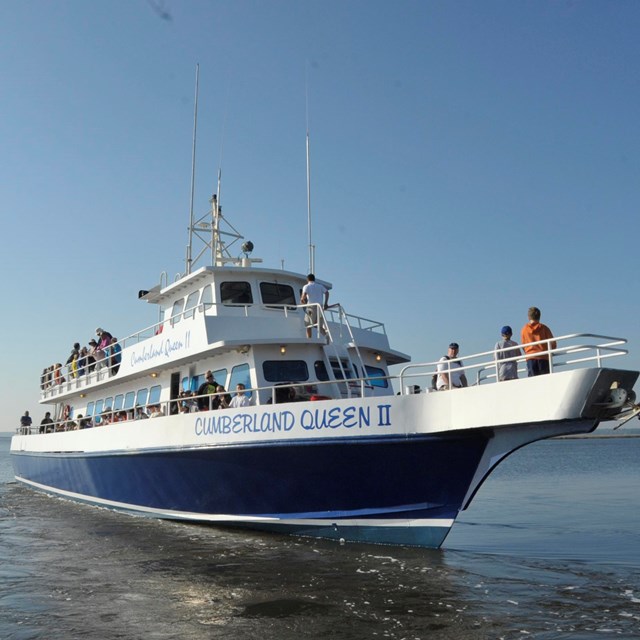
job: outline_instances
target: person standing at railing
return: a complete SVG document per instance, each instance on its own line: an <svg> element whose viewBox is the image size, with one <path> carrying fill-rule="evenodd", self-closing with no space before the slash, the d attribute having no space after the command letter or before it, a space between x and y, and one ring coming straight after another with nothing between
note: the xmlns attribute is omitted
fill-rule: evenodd
<svg viewBox="0 0 640 640"><path fill-rule="evenodd" d="M74 361L78 360L80 349L80 343L74 343L72 350L69 357L66 362L68 373L71 379L77 377L77 365L74 372Z"/></svg>
<svg viewBox="0 0 640 640"><path fill-rule="evenodd" d="M547 352L556 348L556 342L552 340L553 336L550 328L540 322L541 312L537 307L530 307L528 311L528 321L521 330L521 342L525 353L527 357L527 365L528 377L550 373L550 354ZM538 344L529 344L535 342L547 340L549 342Z"/></svg>
<svg viewBox="0 0 640 640"><path fill-rule="evenodd" d="M49 411L47 411L43 419L41 420L39 428L39 433L43 434L45 433L49 433L53 432L54 428L53 424L54 424Z"/></svg>
<svg viewBox="0 0 640 640"><path fill-rule="evenodd" d="M517 361L513 360L506 362L501 362L512 358L516 358L522 355L517 343L511 339L512 335L512 331L511 327L507 325L502 327L501 331L502 339L495 344L496 355L498 380L502 381L514 379L518 379L518 365ZM502 351L504 348L509 350Z"/></svg>
<svg viewBox="0 0 640 640"><path fill-rule="evenodd" d="M238 383L236 387L236 393L233 397L231 401L229 406L232 408L237 408L249 406L251 403L251 399L246 395L245 391L246 387L243 383Z"/></svg>
<svg viewBox="0 0 640 640"><path fill-rule="evenodd" d="M25 435L30 433L32 423L32 419L29 414L29 411L25 411L24 415L21 417L20 422L21 429L20 430L21 434Z"/></svg>
<svg viewBox="0 0 640 640"><path fill-rule="evenodd" d="M208 370L205 375L205 381L200 386L197 391L197 400L199 411L209 411L212 407L211 398L206 397L216 393L217 386L218 386L214 378L211 370Z"/></svg>
<svg viewBox="0 0 640 640"><path fill-rule="evenodd" d="M110 350L110 356L109 360L111 376L117 374L121 363L122 357L122 351L121 347L118 342L117 338L112 337L111 341Z"/></svg>
<svg viewBox="0 0 640 640"><path fill-rule="evenodd" d="M467 387L468 383L464 371L459 370L463 367L461 360L456 360L459 352L459 343L451 342L448 348L448 353L440 359L437 370L436 390L445 390L455 388Z"/></svg>
<svg viewBox="0 0 640 640"><path fill-rule="evenodd" d="M305 318L307 338L312 338L312 329L316 326L322 335L326 335L326 327L321 319L317 305L322 305L325 310L328 306L329 292L327 288L315 281L315 275L311 273L307 277L307 282L302 289L301 304L306 304L313 305L306 309Z"/></svg>

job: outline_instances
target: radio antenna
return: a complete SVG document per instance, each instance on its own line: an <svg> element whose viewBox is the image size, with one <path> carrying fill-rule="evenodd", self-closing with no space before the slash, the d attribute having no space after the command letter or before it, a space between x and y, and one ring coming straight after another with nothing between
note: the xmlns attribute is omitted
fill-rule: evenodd
<svg viewBox="0 0 640 640"><path fill-rule="evenodd" d="M306 126L306 167L307 189L307 207L308 229L309 263L309 273L315 273L315 268L314 264L315 262L314 247L312 243L311 203L310 165L310 151L309 112L308 79L308 62L307 62L305 78Z"/></svg>
<svg viewBox="0 0 640 640"><path fill-rule="evenodd" d="M196 66L195 96L194 105L194 122L193 131L192 154L191 188L190 199L190 213L189 236L189 240L187 248L186 263L185 267L187 275L191 273L192 263L192 247L194 227L194 198L195 176L196 147L197 127L198 94L199 88L199 62Z"/></svg>

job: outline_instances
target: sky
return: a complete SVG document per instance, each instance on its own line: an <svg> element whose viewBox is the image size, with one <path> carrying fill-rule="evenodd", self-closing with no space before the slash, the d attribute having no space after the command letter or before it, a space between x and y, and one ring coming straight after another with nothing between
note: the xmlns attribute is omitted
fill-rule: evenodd
<svg viewBox="0 0 640 640"><path fill-rule="evenodd" d="M254 246L264 265L308 272L306 130L310 132L312 238L317 277L332 283L331 302L340 302L349 313L384 322L393 348L411 355L414 362L439 359L452 339L460 343L462 356L493 348L502 325L511 324L517 337L532 304L557 336L585 332L629 338L629 356L617 366L640 368L638 213L640 201L640 2L634 1L269 0L65 0L0 0L0 248L3 354L0 388L1 431L12 431L25 409L39 422L45 408L38 406L40 372L51 363L66 361L74 342L87 343L98 325L121 338L157 321L156 307L137 300L138 290L152 288L165 270L171 278L184 271L189 213L196 64L200 68L194 212L204 215L221 169L221 202L225 216Z"/></svg>

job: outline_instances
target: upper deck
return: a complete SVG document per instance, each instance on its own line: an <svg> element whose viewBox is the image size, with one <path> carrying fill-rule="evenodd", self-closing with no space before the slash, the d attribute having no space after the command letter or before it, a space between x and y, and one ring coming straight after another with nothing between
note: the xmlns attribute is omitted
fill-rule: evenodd
<svg viewBox="0 0 640 640"><path fill-rule="evenodd" d="M203 267L169 284L139 293L141 299L159 306L159 321L120 340L121 360L116 374L107 366L90 371L85 365L80 374L65 370L56 380L41 380L41 402L46 403L63 400L97 387L116 384L145 375L158 376L163 370L232 350L247 352L252 346L268 344L317 346L325 343L325 337L307 338L305 314L310 305L301 305L300 294L307 277L297 273L251 267ZM338 347L374 350L388 365L407 362L411 359L405 354L392 350L383 324L363 317L347 314L340 304L317 310L327 325L329 343ZM322 283L330 290L330 283Z"/></svg>

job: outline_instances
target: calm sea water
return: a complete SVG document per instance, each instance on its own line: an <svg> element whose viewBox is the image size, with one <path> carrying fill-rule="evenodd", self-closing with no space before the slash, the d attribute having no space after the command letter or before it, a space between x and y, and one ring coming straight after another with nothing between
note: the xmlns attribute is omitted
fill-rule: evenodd
<svg viewBox="0 0 640 640"><path fill-rule="evenodd" d="M513 455L498 468L457 523L441 551L339 544L135 518L34 493L13 483L6 438L0 438L0 638L63 640L91 637L105 639L218 639L371 638L456 640L532 638L581 640L608 637L636 639L640 636L640 437L558 440L534 444Z"/></svg>

